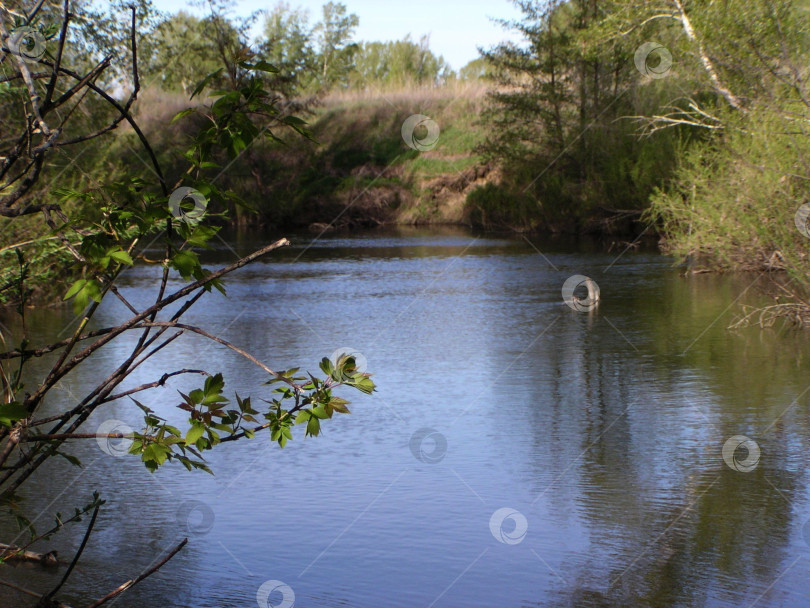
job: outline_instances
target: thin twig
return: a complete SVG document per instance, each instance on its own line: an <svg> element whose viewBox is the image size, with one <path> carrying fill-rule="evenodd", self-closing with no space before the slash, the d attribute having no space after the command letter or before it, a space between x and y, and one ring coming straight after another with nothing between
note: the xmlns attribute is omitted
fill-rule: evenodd
<svg viewBox="0 0 810 608"><path fill-rule="evenodd" d="M124 592L136 584L140 582L155 572L164 565L187 544L188 540L186 537L163 559L154 566L145 571L137 577L126 582L97 601L86 607L88 608L97 608Z"/></svg>
<svg viewBox="0 0 810 608"><path fill-rule="evenodd" d="M82 554L95 524L100 507L100 505L96 505L84 536L78 549L61 580L54 589L44 596L43 597L40 603L43 604L54 596L65 583L68 579Z"/></svg>

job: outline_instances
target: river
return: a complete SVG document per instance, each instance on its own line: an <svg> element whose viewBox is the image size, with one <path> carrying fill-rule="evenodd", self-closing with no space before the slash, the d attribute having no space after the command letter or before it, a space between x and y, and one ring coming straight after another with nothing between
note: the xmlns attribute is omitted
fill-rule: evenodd
<svg viewBox="0 0 810 608"><path fill-rule="evenodd" d="M379 389L372 397L345 390L353 414L328 420L320 438L297 437L281 451L265 434L215 450L208 459L215 476L169 464L153 475L134 457L111 457L91 440L70 445L84 469L60 459L29 482L23 502L44 529L59 508L64 514L87 502L95 488L108 500L75 575L61 596L76 606L84 605L141 572L187 535L189 545L154 576L118 599L117 607L255 607L259 591L265 606L326 607L711 607L744 606L795 607L810 605L810 496L808 481L810 346L807 333L782 328L727 330L744 305L760 302L756 285L769 279L755 274L686 276L652 248L629 249L586 241L477 234L454 228L328 235L314 242L309 234L293 236L293 245L228 277L228 297L209 293L185 319L246 349L276 370L296 366L316 371L320 359L343 347L362 353ZM200 367L226 375L226 393L269 397L265 374L248 361L201 337L183 337L139 369L126 386L152 381L171 369ZM46 405L51 410L70 403L129 351L135 333L113 343L61 383ZM601 288L601 303L593 312L576 312L562 302L561 285L575 273L592 277ZM139 400L171 420L178 420L179 393L200 385L199 377L178 377ZM215 269L282 235L232 234L204 257ZM73 326L71 309L32 310L27 319L34 341L49 342ZM138 308L152 303L157 275L155 266L137 266L122 277L121 290ZM63 573L30 566L0 569L0 576L29 588L47 590ZM87 430L110 418L138 426L139 410L123 399L94 414ZM82 537L83 523L39 546L69 556ZM127 316L124 305L110 297L93 322L100 328ZM30 606L0 586L0 605ZM32 363L31 372L44 369L46 359Z"/></svg>

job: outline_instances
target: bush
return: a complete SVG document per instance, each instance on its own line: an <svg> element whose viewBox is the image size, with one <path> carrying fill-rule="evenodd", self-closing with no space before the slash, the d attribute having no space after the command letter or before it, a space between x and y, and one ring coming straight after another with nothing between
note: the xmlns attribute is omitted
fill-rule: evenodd
<svg viewBox="0 0 810 608"><path fill-rule="evenodd" d="M493 183L488 183L474 189L468 194L465 205L469 220L474 226L486 228L502 228L506 227L521 230L529 230L536 227L541 211L539 204L526 195L517 194L509 189Z"/></svg>

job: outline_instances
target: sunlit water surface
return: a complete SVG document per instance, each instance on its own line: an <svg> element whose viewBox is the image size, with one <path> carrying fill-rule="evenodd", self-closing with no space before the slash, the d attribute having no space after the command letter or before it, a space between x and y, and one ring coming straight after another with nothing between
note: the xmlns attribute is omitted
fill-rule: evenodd
<svg viewBox="0 0 810 608"><path fill-rule="evenodd" d="M170 465L152 476L135 457L113 458L90 440L68 448L85 463L81 470L62 460L38 472L26 489L25 503L44 530L56 512L87 503L95 488L108 500L76 574L61 595L75 606L85 605L147 568L187 535L189 545L155 575L116 601L120 607L257 607L257 590L267 580L283 581L294 592L296 607L588 607L749 606L796 607L810 605L810 539L807 461L810 436L808 334L777 329L729 331L725 328L755 296L757 275L681 277L671 260L653 252L565 242L433 230L327 236L315 242L306 234L293 239L293 246L237 272L227 279L228 298L211 293L185 319L250 351L274 369L296 366L317 371L318 360L343 346L363 353L380 390L371 398L349 390L352 414L328 421L319 439L297 438L282 451L265 435L216 450L209 458L215 477ZM228 393L269 397L265 374L248 361L203 338L185 336L139 368L126 386L137 386L181 366L225 373ZM51 392L50 410L72 404L127 353L138 336L134 332L100 352ZM561 302L561 285L572 274L590 275L599 283L603 300L595 313L576 313ZM140 399L168 419L179 421L179 393L200 385L200 376L176 378ZM232 235L207 255L206 265L217 268L281 235ZM27 315L31 335L44 343L66 335L72 311L34 310ZM754 439L761 451L759 462L751 472L734 471L722 459L723 444L735 434ZM121 291L139 308L155 298L156 268L140 266L125 274ZM0 570L2 577L33 590L48 590L64 572L20 565ZM87 429L113 417L138 426L139 410L123 399L97 412ZM83 535L82 523L39 547L69 556ZM112 298L93 320L98 328L116 323L129 313ZM32 605L1 586L0 605ZM264 605L282 606L282 594L275 590ZM3 541L14 535L6 523Z"/></svg>

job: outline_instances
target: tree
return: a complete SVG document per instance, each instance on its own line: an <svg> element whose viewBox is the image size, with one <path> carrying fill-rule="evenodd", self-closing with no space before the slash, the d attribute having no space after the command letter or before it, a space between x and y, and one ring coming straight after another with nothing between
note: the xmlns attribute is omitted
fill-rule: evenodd
<svg viewBox="0 0 810 608"><path fill-rule="evenodd" d="M423 36L417 44L407 36L403 40L382 42L366 42L361 44L356 54L352 77L354 86L366 86L371 83L386 86L425 85L439 85L451 75L452 71L442 56L435 55L429 48L429 36Z"/></svg>
<svg viewBox="0 0 810 608"><path fill-rule="evenodd" d="M497 83L487 115L494 132L481 151L504 166L506 195L481 188L467 199L482 215L505 207L530 209L548 227L583 230L602 212L637 215L649 207L645 217L666 233L669 250L692 260L710 261L715 266L786 270L793 282L778 289L794 299L773 309L792 315L808 308L803 294L810 288L810 276L801 203L810 197L810 178L806 164L810 99L806 80L808 15L805 2L764 0L716 2L700 0L575 0L544 2L517 1L525 17L505 24L524 34L525 45L503 44L483 54L496 70Z"/></svg>
<svg viewBox="0 0 810 608"><path fill-rule="evenodd" d="M223 88L208 93L211 102L181 111L174 120L191 120L193 114L203 126L182 156L187 167L173 185L131 111L141 89L137 62L137 14L134 6L129 13L132 91L123 102L95 83L111 62L107 60L83 74L66 66L64 49L72 21L69 2L51 40L33 28L37 11L27 6L27 24L1 6L0 35L4 43L0 76L25 109L10 116L17 136L2 140L0 151L0 216L13 220L40 217L51 232L46 238L10 244L3 250L15 252L20 271L13 285L18 291L22 341L0 354L0 502L30 536L23 546L3 548L2 563L21 557L29 546L90 515L85 534L63 579L51 589L24 590L39 599L38 606L62 605L55 599L93 532L103 500L96 493L70 517L57 517L55 527L38 533L16 498L33 473L61 456L80 466L68 449L72 442L116 438L131 439L129 453L140 458L150 472L172 461L190 469L208 470L203 454L219 445L253 437L264 431L282 447L293 437L294 427L303 427L305 436L315 436L334 413L349 413L346 401L333 392L347 385L369 395L375 388L368 374L359 369L351 354L321 361L322 376L299 374L297 368L276 372L239 347L183 321L184 314L213 288L225 294L225 276L289 243L283 238L215 272L202 267L197 253L219 230L207 222L209 199L232 199L234 194L215 186L219 154L232 161L257 140L276 137L272 132L287 127L306 135L303 121L282 111L263 74L276 72L270 63L245 55L247 44L240 30L222 27L215 43L223 65L199 82L190 98L202 95L219 78ZM27 253L41 241L56 239L82 273L64 294L80 317L78 325L69 338L49 344L29 344L26 317ZM252 361L268 375L269 390L259 398L234 394L232 402L225 392L225 377L204 369L176 369L151 382L121 391L120 386L139 365L189 332L204 337ZM39 180L57 151L93 146L126 121L155 171L153 182L137 178L110 179L83 190L43 186ZM67 403L56 415L43 415L42 404L54 386L98 352L131 331L139 338L114 371L74 403ZM140 394L164 385L169 378L184 375L205 376L201 387L179 396L177 406L187 417L181 429L138 401ZM139 309L115 286L120 276L138 260L163 266L153 303ZM89 416L123 399L143 415L143 427L137 430L97 429L85 432ZM90 94L111 108L112 117L81 133L72 133L70 125ZM132 314L110 328L88 329L103 298L118 298ZM92 605L104 605L155 571L185 545L186 539L134 580L118 586ZM32 385L23 385L29 361L53 352L56 360L47 374ZM139 245L154 240L163 244L164 254L157 262L147 259ZM171 289L168 278L176 274L187 283L182 288ZM170 314L166 312L171 304L180 305Z"/></svg>
<svg viewBox="0 0 810 608"><path fill-rule="evenodd" d="M313 32L309 25L309 14L302 9L291 9L288 4L280 3L271 11L266 13L263 32L262 53L266 60L279 69L278 76L285 85L287 95L292 96L305 90L313 81L317 63L316 51L313 47Z"/></svg>
<svg viewBox="0 0 810 608"><path fill-rule="evenodd" d="M594 31L607 17L603 4L589 0L556 0L552 2L515 2L524 13L523 19L502 23L524 35L525 44L504 43L482 54L491 68L496 84L486 118L492 126L492 134L481 149L485 156L505 166L507 187L515 191L526 209L535 209L535 221L542 221L546 226L569 231L581 230L597 206L617 206L624 209L643 208L656 181L669 173L666 157L672 145L640 141L632 137L634 126L617 120L633 113L634 91L640 76L633 67L632 51L620 38L594 45Z"/></svg>
<svg viewBox="0 0 810 608"><path fill-rule="evenodd" d="M470 61L459 70L459 74L458 76L460 80L468 81L479 80L491 76L491 67L485 58L479 57Z"/></svg>
<svg viewBox="0 0 810 608"><path fill-rule="evenodd" d="M782 301L745 316L745 323L757 318L764 326L783 316L801 325L808 318L807 293L810 288L810 260L806 253L807 242L802 203L810 199L810 168L805 160L810 154L808 123L810 119L810 98L805 69L808 59L807 32L810 25L805 4L786 0L723 3L696 2L686 6L674 1L661 8L660 19L680 26L688 60L685 67L708 93L701 98L694 96L642 117L648 129L660 131L685 124L694 130L708 133L705 143L692 147L684 156L672 183L653 197L650 215L667 232L669 250L683 257L722 267L786 271L789 280L777 288Z"/></svg>
<svg viewBox="0 0 810 608"><path fill-rule="evenodd" d="M320 84L322 89L327 90L336 85L346 86L348 75L352 67L354 54L357 50L357 44L351 41L355 30L359 23L359 18L354 14L347 14L347 9L345 5L331 1L322 6L322 19L315 27L313 31L316 42Z"/></svg>
<svg viewBox="0 0 810 608"><path fill-rule="evenodd" d="M153 34L146 38L147 42L142 53L142 74L164 90L190 93L198 82L222 64L213 38L208 30L211 24L184 11L180 11L158 24Z"/></svg>

